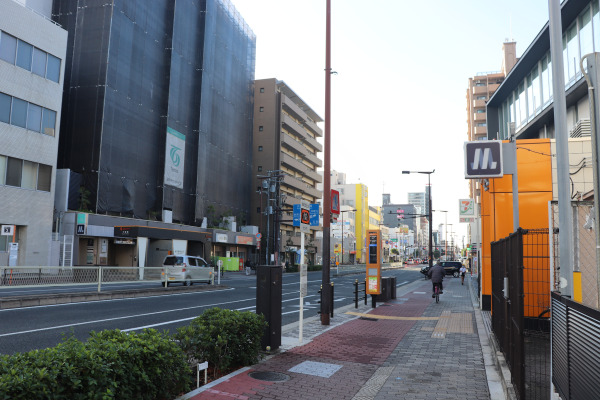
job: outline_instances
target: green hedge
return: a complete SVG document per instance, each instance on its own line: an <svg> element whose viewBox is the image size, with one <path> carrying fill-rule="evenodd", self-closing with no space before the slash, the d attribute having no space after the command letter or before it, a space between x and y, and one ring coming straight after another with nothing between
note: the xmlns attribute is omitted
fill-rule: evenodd
<svg viewBox="0 0 600 400"><path fill-rule="evenodd" d="M174 336L151 329L140 333L112 330L91 333L87 341L83 342L71 337L55 347L10 355L0 355L0 400L17 399L71 400L88 399L142 399L155 400L172 399L190 390L194 381L196 363L207 361L215 374L234 368L252 364L258 361L260 353L260 342L265 322L263 317L250 312L229 311L215 308L207 311L186 327L179 328Z"/></svg>
<svg viewBox="0 0 600 400"><path fill-rule="evenodd" d="M153 330L147 330L141 333L126 333L115 330L97 333L92 332L89 340L84 343L74 338L70 338L53 348L9 355L0 356L0 399L170 399L190 388L191 374L181 348L166 335Z"/></svg>
<svg viewBox="0 0 600 400"><path fill-rule="evenodd" d="M206 311L200 316L193 320L190 325L178 328L175 337L181 347L186 354L190 363L202 362L207 361L213 368L215 376L231 369L256 363L259 359L260 351L260 343L265 323L263 316L248 312L243 312L232 310L213 308Z"/></svg>

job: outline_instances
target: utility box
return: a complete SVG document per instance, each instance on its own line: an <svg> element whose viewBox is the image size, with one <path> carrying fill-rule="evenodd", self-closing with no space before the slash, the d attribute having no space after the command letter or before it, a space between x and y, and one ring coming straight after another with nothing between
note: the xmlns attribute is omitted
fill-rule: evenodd
<svg viewBox="0 0 600 400"><path fill-rule="evenodd" d="M264 316L267 323L263 335L261 342L261 347L264 351L269 345L272 351L278 349L281 344L282 314L282 266L266 266L257 266L256 313Z"/></svg>

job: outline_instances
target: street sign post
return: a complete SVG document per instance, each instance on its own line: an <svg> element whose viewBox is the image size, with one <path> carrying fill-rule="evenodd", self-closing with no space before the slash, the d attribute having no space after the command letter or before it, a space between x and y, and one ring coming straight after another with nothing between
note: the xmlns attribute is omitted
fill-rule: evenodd
<svg viewBox="0 0 600 400"><path fill-rule="evenodd" d="M480 178L495 178L503 176L503 162L502 141L473 141L464 143L465 165L465 178L469 179Z"/></svg>

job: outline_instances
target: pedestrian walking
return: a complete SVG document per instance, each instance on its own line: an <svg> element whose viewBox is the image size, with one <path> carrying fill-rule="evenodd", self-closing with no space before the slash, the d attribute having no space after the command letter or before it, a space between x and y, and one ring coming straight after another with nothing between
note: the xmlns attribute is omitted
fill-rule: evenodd
<svg viewBox="0 0 600 400"><path fill-rule="evenodd" d="M462 265L459 271L460 271L461 279L461 285L464 285L464 281L466 273L466 267L463 265Z"/></svg>

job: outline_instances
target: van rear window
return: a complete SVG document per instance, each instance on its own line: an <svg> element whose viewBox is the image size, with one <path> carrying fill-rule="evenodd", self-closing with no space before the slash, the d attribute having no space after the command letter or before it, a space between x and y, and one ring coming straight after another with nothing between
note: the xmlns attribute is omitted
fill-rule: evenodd
<svg viewBox="0 0 600 400"><path fill-rule="evenodd" d="M173 265L182 264L183 262L183 257L170 256L172 257L167 257L164 262L164 265Z"/></svg>

